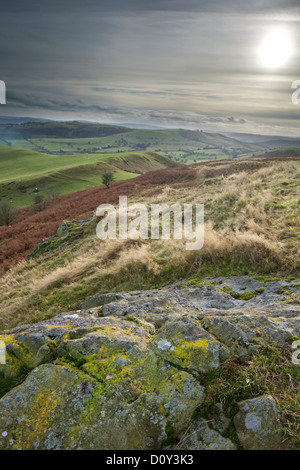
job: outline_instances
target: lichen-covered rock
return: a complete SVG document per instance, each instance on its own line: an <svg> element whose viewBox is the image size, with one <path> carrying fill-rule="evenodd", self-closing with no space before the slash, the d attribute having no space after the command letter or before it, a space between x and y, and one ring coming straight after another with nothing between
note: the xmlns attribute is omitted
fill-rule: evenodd
<svg viewBox="0 0 300 470"><path fill-rule="evenodd" d="M178 371L167 364L156 368L156 373L146 381L139 374L131 362L122 362L120 357L106 357L102 350L102 361L94 361L96 369L92 367L93 358L89 358L85 368L81 371L70 366L48 364L40 366L30 373L25 382L4 396L0 402L0 449L107 449L126 450L159 449L168 438L168 431L171 425L175 433L182 434L190 420L194 410L204 399L203 389L194 378L187 373Z"/></svg>
<svg viewBox="0 0 300 470"><path fill-rule="evenodd" d="M245 450L279 450L283 448L282 441L282 429L280 421L279 411L275 401L270 395L265 395L260 397L243 401L239 403L239 410L234 418L234 422L237 434Z"/></svg>
<svg viewBox="0 0 300 470"><path fill-rule="evenodd" d="M236 446L227 438L222 437L220 433L210 427L204 418L199 418L193 422L189 429L189 432L185 435L180 443L176 448L180 450L236 450Z"/></svg>
<svg viewBox="0 0 300 470"><path fill-rule="evenodd" d="M123 296L119 294L96 294L92 296L88 296L80 305L80 309L90 309L96 307L105 305L117 300L119 300L123 298Z"/></svg>
<svg viewBox="0 0 300 470"><path fill-rule="evenodd" d="M174 364L185 369L200 373L208 372L219 367L219 351L220 343L197 323L197 321L188 318L184 318L180 321L169 323L162 328L152 343L152 347L157 355Z"/></svg>
<svg viewBox="0 0 300 470"><path fill-rule="evenodd" d="M257 349L257 346L273 343L281 344L286 342L287 339L291 337L291 329L293 322L292 320L289 325L281 318L270 318L265 315L237 314L230 314L226 316L212 315L206 315L203 321L203 326L223 344L242 359L247 359L251 353ZM299 332L296 328L293 333ZM295 322L297 326L299 322Z"/></svg>
<svg viewBox="0 0 300 470"><path fill-rule="evenodd" d="M229 294L212 285L207 285L209 286L198 287L190 290L189 295L190 299L192 303L195 307L202 308L227 309L233 308L237 303L233 297Z"/></svg>

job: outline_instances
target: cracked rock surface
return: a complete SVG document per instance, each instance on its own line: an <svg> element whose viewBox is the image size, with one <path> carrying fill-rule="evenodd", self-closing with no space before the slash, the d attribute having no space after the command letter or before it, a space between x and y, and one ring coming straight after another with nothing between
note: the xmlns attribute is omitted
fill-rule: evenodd
<svg viewBox="0 0 300 470"><path fill-rule="evenodd" d="M27 374L24 380L5 394L0 401L0 449L74 449L143 450L170 448L176 444L177 449L235 449L235 443L225 436L230 420L221 414L215 417L215 425L201 417L201 405L205 399L205 388L198 377L218 370L221 362L232 356L246 362L261 345L282 344L294 337L300 337L300 305L292 302L293 293L297 293L300 280L261 282L257 279L243 276L202 280L198 285L190 285L186 282L173 284L160 289L97 295L86 298L77 311L60 313L49 320L34 324L17 327L0 335L6 346L6 364L0 365L0 373L9 381L26 370ZM246 449L280 448L280 424L276 404L271 396L241 403L234 420L237 435Z"/></svg>

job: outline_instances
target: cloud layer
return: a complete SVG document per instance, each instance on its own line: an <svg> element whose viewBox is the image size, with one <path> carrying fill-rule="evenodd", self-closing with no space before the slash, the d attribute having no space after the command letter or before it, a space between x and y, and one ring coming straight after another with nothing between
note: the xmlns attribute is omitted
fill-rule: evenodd
<svg viewBox="0 0 300 470"><path fill-rule="evenodd" d="M300 11L298 0L269 0L246 2L231 0L216 1L176 0L129 1L119 0L101 1L55 0L51 2L2 0L0 10L2 22L0 35L1 78L7 84L7 106L1 108L2 114L26 115L66 119L90 119L102 122L132 122L185 127L190 126L221 130L238 130L246 131L265 128L274 133L283 130L290 135L297 133L297 121L300 116L300 108L291 103L291 82L300 78L298 45L300 41L299 25ZM258 51L265 34L279 26L288 30L294 44L294 53L286 68L270 72L259 62Z"/></svg>

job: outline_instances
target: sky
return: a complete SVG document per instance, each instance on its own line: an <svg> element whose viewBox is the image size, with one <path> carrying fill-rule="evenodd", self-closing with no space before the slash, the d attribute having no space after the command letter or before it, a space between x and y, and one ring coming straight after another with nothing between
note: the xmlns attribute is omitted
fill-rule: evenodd
<svg viewBox="0 0 300 470"><path fill-rule="evenodd" d="M300 106L292 103L292 83L300 78L300 0L200 0L24 0L1 0L0 9L1 26L0 31L0 79L6 83L6 105L0 105L0 116L26 116L62 120L87 120L105 123L129 124L133 123L160 127L201 129L206 131L254 133L276 135L299 136ZM260 57L265 38L277 30L283 31L290 43L290 52L283 65L270 67ZM274 45L276 54L281 44Z"/></svg>

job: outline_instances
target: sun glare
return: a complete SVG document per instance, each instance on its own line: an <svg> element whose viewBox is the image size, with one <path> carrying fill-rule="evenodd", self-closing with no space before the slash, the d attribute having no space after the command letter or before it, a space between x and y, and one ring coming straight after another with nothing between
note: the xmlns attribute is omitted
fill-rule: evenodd
<svg viewBox="0 0 300 470"><path fill-rule="evenodd" d="M263 65L269 68L276 68L284 66L287 62L291 55L292 51L291 41L289 36L286 31L279 29L281 30L276 30L269 34L264 40L260 48L259 53L261 61Z"/></svg>

